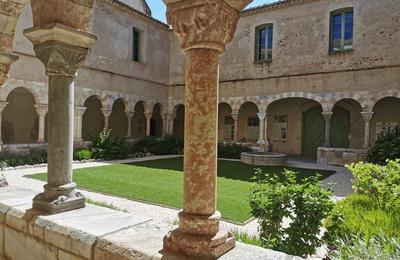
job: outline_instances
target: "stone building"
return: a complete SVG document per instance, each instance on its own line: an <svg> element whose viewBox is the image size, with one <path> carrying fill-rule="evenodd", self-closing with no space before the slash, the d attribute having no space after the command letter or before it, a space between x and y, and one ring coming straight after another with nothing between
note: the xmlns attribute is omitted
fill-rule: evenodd
<svg viewBox="0 0 400 260"><path fill-rule="evenodd" d="M315 157L322 163L341 164L359 159L380 133L400 124L400 54L398 44L400 40L400 6L396 0L286 0L242 11L235 36L220 59L220 79L218 132L220 141L267 144L272 151L296 155ZM153 19L145 0L96 0L93 9L91 31L99 36L99 40L93 47L75 82L75 129L74 138L76 142L90 141L97 132L104 128L112 128L112 135L136 139L149 135L159 137L168 134L183 136L184 128L184 57L180 50L178 40L167 25ZM32 27L32 12L27 4L18 22L13 50L20 58L12 65L9 78L0 90L1 126L1 138L4 149L43 146L47 139L46 123L47 101L47 80L44 67L36 57L31 43L21 32L26 28Z"/></svg>

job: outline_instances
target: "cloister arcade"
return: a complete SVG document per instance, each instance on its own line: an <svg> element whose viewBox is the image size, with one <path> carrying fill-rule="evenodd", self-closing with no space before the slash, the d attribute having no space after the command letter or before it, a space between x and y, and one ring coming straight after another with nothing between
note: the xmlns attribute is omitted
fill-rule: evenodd
<svg viewBox="0 0 400 260"><path fill-rule="evenodd" d="M367 147L376 140L378 134L386 129L393 128L400 119L400 93L377 93L376 97L358 97L335 94L336 98L326 100L321 96L303 93L287 93L273 97L235 98L221 99L218 108L218 140L222 142L255 143L268 143L271 151L297 155L316 156L317 147L324 146L339 148L361 149ZM185 107L182 100L171 104L163 104L151 100L144 101L137 97L130 98L116 96L111 98L105 95L91 93L87 98L80 98L82 105L77 105L75 111L75 122L76 126L74 140L78 142L83 141L92 141L94 136L104 128L111 129L111 136L130 139L139 139L149 135L159 138L166 135L173 135L180 138L184 137L184 115ZM0 90L1 103L3 104L1 138L4 145L45 143L47 139L47 105L42 102L30 88L18 87L17 88ZM326 131L330 131L327 143ZM265 126L261 132L261 124Z"/></svg>

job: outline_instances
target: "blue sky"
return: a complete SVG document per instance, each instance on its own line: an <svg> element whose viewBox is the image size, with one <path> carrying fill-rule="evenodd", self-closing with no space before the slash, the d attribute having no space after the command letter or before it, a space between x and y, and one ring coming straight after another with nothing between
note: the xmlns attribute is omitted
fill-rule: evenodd
<svg viewBox="0 0 400 260"><path fill-rule="evenodd" d="M161 21L166 22L165 14L166 10L162 0L147 0L147 2L150 7L152 11L152 16ZM267 3L275 2L277 0L255 0L247 7L250 7L260 5Z"/></svg>

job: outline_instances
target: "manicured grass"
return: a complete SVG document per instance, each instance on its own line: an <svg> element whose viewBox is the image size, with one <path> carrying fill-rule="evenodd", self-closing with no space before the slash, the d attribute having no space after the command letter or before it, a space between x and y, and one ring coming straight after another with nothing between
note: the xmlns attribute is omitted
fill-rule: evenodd
<svg viewBox="0 0 400 260"><path fill-rule="evenodd" d="M182 184L183 158L172 158L167 159L138 162L127 164L117 164L108 166L80 169L74 170L74 180L79 187L108 194L170 206L177 208L182 208L182 195L183 191ZM222 213L223 218L239 222L243 222L251 218L248 200L248 195L251 184L250 179L253 175L255 167L234 161L228 161L220 160L218 164L218 195L217 208ZM311 176L316 174L316 170L298 169L292 169L299 173L298 180ZM267 172L282 172L283 167L260 167ZM331 171L317 171L324 179L335 172ZM46 174L38 174L31 176L35 179L46 180Z"/></svg>

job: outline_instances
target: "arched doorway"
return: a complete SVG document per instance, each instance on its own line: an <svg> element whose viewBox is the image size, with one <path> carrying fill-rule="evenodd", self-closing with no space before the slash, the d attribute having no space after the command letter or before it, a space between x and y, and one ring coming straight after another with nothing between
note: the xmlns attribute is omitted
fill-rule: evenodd
<svg viewBox="0 0 400 260"><path fill-rule="evenodd" d="M144 103L141 101L135 105L134 110L134 115L132 118L132 134L133 138L137 138L138 139L142 138L146 136L146 119L144 114L145 110Z"/></svg>
<svg viewBox="0 0 400 260"><path fill-rule="evenodd" d="M233 140L234 138L234 120L231 115L232 111L232 110L229 104L225 103L220 103L218 107L218 140L220 141L229 140Z"/></svg>
<svg viewBox="0 0 400 260"><path fill-rule="evenodd" d="M184 138L184 129L185 111L185 106L183 105L177 105L175 108L175 116L173 122L173 135L176 137L180 138Z"/></svg>
<svg viewBox="0 0 400 260"><path fill-rule="evenodd" d="M123 138L127 136L127 127L128 121L127 117L125 113L125 104L123 100L119 99L114 102L112 109L112 112L110 116L110 122L111 136L114 137L118 137Z"/></svg>
<svg viewBox="0 0 400 260"><path fill-rule="evenodd" d="M246 102L240 106L239 112L238 123L238 140L245 142L256 142L259 137L259 120L257 114L259 111L257 105L252 102Z"/></svg>
<svg viewBox="0 0 400 260"><path fill-rule="evenodd" d="M382 132L386 132L397 127L400 127L400 99L395 97L385 97L377 102L374 107L373 110L374 113L371 122L371 143L374 143Z"/></svg>
<svg viewBox="0 0 400 260"><path fill-rule="evenodd" d="M10 92L7 98L8 105L7 105L2 114L2 139L4 144L23 144L36 143L38 136L38 116L35 107L35 100L33 95L29 91L24 88L16 88Z"/></svg>
<svg viewBox="0 0 400 260"><path fill-rule="evenodd" d="M102 104L98 97L92 96L85 101L84 106L86 107L86 111L83 115L82 122L82 138L87 141L92 141L96 137L98 133L102 131L104 127L104 116L101 110L102 108Z"/></svg>
<svg viewBox="0 0 400 260"><path fill-rule="evenodd" d="M302 155L311 156L316 156L318 147L324 143L325 123L324 119L322 115L322 108L319 104L308 109L302 113Z"/></svg>
<svg viewBox="0 0 400 260"><path fill-rule="evenodd" d="M150 135L158 138L162 137L163 127L163 121L161 115L161 104L157 103L154 107L153 109L152 116L150 124Z"/></svg>

